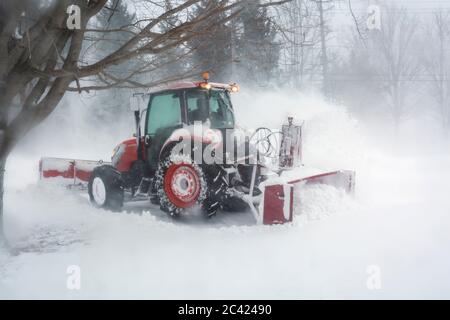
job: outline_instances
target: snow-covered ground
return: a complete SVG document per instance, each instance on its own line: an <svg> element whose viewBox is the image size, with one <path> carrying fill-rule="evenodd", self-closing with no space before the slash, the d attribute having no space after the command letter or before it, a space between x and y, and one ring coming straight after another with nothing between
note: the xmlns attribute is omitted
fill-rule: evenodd
<svg viewBox="0 0 450 320"><path fill-rule="evenodd" d="M37 184L37 161L40 155L97 158L107 158L115 143L126 137L126 129L116 130L84 128L82 120L61 122L61 115L75 108L67 107L55 115L21 145L8 161L5 221L8 237L16 252L15 256L0 251L0 298L247 298L261 299L304 298L450 298L450 259L448 252L450 245L450 196L450 155L447 150L412 152L391 152L372 139L340 106L330 106L312 97L267 94L257 99L244 94L236 98L237 112L242 124L255 127L259 125L278 127L289 113L306 120L305 161L325 169L337 167L357 170L357 194L355 199L329 186L309 186L297 195L295 223L281 226L256 226L250 213L221 214L209 221L196 217L174 222L157 208L144 202L127 206L121 214L92 208L86 196L47 185ZM67 288L68 267L79 266L81 285L80 291Z"/></svg>

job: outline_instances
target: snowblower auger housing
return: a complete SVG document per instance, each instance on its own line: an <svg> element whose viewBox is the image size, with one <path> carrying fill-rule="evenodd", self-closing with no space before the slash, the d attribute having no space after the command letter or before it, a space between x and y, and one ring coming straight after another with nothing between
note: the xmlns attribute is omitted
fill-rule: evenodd
<svg viewBox="0 0 450 320"><path fill-rule="evenodd" d="M262 127L250 135L236 127L231 94L240 91L236 84L229 85L209 82L206 74L203 81L173 84L147 94L133 95L133 108L136 126L135 138L123 141L114 150L110 163L95 161L51 158L42 158L40 162L40 178L72 186L78 185L88 189L90 200L95 206L120 211L125 201L148 199L172 216L187 214L197 207L208 216L214 215L219 209L226 211L240 211L250 208L258 223L270 224L290 222L293 218L294 185L302 185L306 183L329 183L352 193L354 189L354 171L340 171L324 173L316 171L311 175L308 170L303 170L301 149L302 137L302 126L295 125L291 117L278 133ZM267 158L277 158L280 166L274 170L265 165ZM298 171L303 175L293 175Z"/></svg>

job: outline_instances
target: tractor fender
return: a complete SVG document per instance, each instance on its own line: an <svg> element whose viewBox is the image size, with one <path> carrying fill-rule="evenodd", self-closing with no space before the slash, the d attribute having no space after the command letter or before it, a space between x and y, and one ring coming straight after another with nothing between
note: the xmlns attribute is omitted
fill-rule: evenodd
<svg viewBox="0 0 450 320"><path fill-rule="evenodd" d="M222 134L220 130L212 129L205 125L194 125L188 126L175 130L171 135L165 142L162 147L159 156L160 161L167 156L167 152L171 150L174 146L183 141L190 141L192 148L196 143L202 145L202 147L210 145L215 149L221 147L223 144L223 138Z"/></svg>
<svg viewBox="0 0 450 320"><path fill-rule="evenodd" d="M112 165L120 172L126 172L130 171L131 167L134 162L138 160L137 153L137 143L136 138L132 138L122 142L115 147L111 160L112 160ZM143 152L143 157L145 160L145 152Z"/></svg>

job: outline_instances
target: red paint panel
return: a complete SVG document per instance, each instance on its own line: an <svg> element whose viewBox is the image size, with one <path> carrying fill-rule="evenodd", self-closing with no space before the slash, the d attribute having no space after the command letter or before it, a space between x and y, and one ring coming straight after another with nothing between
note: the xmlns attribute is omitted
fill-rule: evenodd
<svg viewBox="0 0 450 320"><path fill-rule="evenodd" d="M281 224L293 221L293 185L288 185L287 189L290 194L285 194L285 186L280 184L265 187L264 195L263 224L268 225L277 224ZM288 209L288 217L285 216L285 203L287 200L289 202Z"/></svg>
<svg viewBox="0 0 450 320"><path fill-rule="evenodd" d="M137 146L136 139L128 139L130 140L123 141L122 144L125 145L125 149L123 153L118 161L115 165L116 169L121 172L127 172L130 170L131 166L137 159Z"/></svg>
<svg viewBox="0 0 450 320"><path fill-rule="evenodd" d="M42 177L44 178L48 178L61 177L69 179L74 178L74 163L71 163L69 169L65 171L62 171L51 169L46 170L42 171Z"/></svg>
<svg viewBox="0 0 450 320"><path fill-rule="evenodd" d="M104 163L100 161L86 160L64 159L58 158L42 158L39 163L39 167L40 173L42 179L55 178L62 178L67 179L67 182L71 183L88 182L93 170L98 166L104 164L110 164L108 163Z"/></svg>
<svg viewBox="0 0 450 320"><path fill-rule="evenodd" d="M85 182L88 182L92 173L92 171L76 170L76 175L77 179L81 180Z"/></svg>

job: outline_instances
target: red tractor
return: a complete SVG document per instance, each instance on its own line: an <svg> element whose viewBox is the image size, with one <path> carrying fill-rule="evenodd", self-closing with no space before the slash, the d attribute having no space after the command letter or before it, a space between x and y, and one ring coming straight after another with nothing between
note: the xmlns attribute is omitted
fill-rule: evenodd
<svg viewBox="0 0 450 320"><path fill-rule="evenodd" d="M135 109L136 137L125 141L115 147L111 163L82 160L43 158L40 163L41 178L64 178L76 184L86 184L91 202L98 207L118 211L126 201L148 198L171 216L177 216L199 207L206 216L214 215L219 210L241 211L250 207L258 221L266 223L281 223L292 220L293 209L292 184L300 182L310 182L331 183L350 191L354 189L354 173L350 171L338 171L322 174L303 174L295 178L283 178L283 173L301 164L301 127L293 125L292 119L277 134L266 128L257 129L250 137L236 127L234 113L230 95L240 90L236 84L228 85L208 82L208 77L205 73L203 82L178 83L145 95L137 95L136 100L148 102L147 107ZM277 170L269 170L264 163L266 157L279 157L282 166Z"/></svg>

